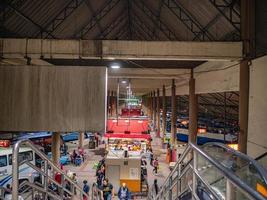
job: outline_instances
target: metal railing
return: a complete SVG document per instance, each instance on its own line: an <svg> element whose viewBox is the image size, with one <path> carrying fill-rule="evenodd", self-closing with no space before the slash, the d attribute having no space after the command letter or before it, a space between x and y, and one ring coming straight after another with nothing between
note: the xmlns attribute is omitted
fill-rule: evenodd
<svg viewBox="0 0 267 200"><path fill-rule="evenodd" d="M178 160L176 165L165 181L158 195L153 194L153 190L151 190L148 199L152 200L191 199L203 199L203 193L206 193L206 198L208 195L209 199L217 199L219 200L224 199L228 200L239 199L251 199L262 200L266 199L258 192L239 177L232 171L228 169L219 161L215 159L202 149L195 145L196 144L189 143L183 154ZM222 144L212 143L211 145L223 148L237 156L250 162L255 168L266 186L267 184L266 179L267 175L265 170L252 159L241 153L237 152ZM222 183L223 191L219 191L220 189L216 188L208 179L205 173L214 178L218 175L225 181ZM200 168L204 161L204 167ZM217 174L212 174L215 170Z"/></svg>
<svg viewBox="0 0 267 200"><path fill-rule="evenodd" d="M103 195L102 190L99 189L96 183L93 183L92 186L91 195L91 199L94 200L103 200Z"/></svg>
<svg viewBox="0 0 267 200"><path fill-rule="evenodd" d="M18 200L19 194L19 190L23 185L27 185L31 190L32 196L35 196L34 192L37 191L43 195L43 199L50 197L54 199L63 199L65 195L72 197L74 196L82 200L84 195L89 200L89 195L83 192L83 189L76 184L69 176L60 169L41 151L29 140L21 140L16 143L13 148L12 161L12 200ZM42 181L41 186L35 183L31 183L27 181L23 184L19 184L19 167L23 164L27 164L30 168L34 169L38 173L39 173ZM19 162L19 149L22 147L27 147L33 150L33 153L37 154L41 158L43 162L43 167L39 168L37 167L27 160ZM53 176L57 173L61 173L61 183L56 182ZM55 192L49 189L49 184L53 184L57 188ZM66 187L66 182L68 182L70 187L68 190ZM51 168L51 173L49 173L49 168Z"/></svg>

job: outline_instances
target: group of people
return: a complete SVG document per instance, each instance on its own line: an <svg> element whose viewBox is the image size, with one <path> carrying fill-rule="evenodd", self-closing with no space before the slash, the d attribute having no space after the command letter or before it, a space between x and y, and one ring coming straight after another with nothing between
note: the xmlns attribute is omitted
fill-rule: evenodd
<svg viewBox="0 0 267 200"><path fill-rule="evenodd" d="M104 158L99 161L96 171L97 182L97 186L99 190L100 190L104 200L110 200L114 197L114 193L115 194L113 185L109 182L108 178L105 177L105 158ZM127 200L131 199L131 194L127 186L126 187L126 183L122 183L122 186L119 188L118 193L118 198L121 200Z"/></svg>
<svg viewBox="0 0 267 200"><path fill-rule="evenodd" d="M78 151L77 151L74 149L72 153L71 155L70 153L70 157L71 163L77 166L79 166L83 161L84 163L85 157L85 153L83 148L78 148Z"/></svg>

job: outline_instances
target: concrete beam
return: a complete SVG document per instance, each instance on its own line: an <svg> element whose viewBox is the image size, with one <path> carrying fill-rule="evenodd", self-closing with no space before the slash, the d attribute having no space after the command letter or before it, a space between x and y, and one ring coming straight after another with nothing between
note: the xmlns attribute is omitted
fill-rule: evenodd
<svg viewBox="0 0 267 200"><path fill-rule="evenodd" d="M6 39L0 39L0 54L5 58L21 58L27 56L33 58L47 58L76 59L80 58L87 59L93 58L118 59L138 59L161 60L202 60L206 61L211 60L238 60L242 58L242 42L195 42L187 41L189 42L171 41L173 42L165 41L124 41L102 40L63 40L41 39Z"/></svg>
<svg viewBox="0 0 267 200"><path fill-rule="evenodd" d="M141 41L106 41L108 40L102 42L103 47L102 50L102 54L104 58L127 59L140 59L163 60L205 60L203 61L212 60L234 60L242 58L242 42L196 42L164 41L151 42Z"/></svg>
<svg viewBox="0 0 267 200"><path fill-rule="evenodd" d="M141 79L170 79L168 80L177 79L185 79L190 73L190 69L167 69L147 68L141 68L143 69L137 68L122 68L118 69L109 69L108 72L108 77L112 79L118 78Z"/></svg>

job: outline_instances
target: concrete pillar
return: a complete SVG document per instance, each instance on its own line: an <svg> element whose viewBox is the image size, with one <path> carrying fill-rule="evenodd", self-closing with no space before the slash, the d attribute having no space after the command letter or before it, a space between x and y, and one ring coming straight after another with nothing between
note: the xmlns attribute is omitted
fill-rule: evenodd
<svg viewBox="0 0 267 200"><path fill-rule="evenodd" d="M248 116L249 108L248 110L249 102L249 66L251 59L255 57L255 1L245 0L241 0L241 38L243 42L243 50L244 58L240 64L240 71L239 94L239 125L240 129L238 142L240 151L246 154L247 152L247 148L248 126Z"/></svg>
<svg viewBox="0 0 267 200"><path fill-rule="evenodd" d="M239 93L239 123L240 129L238 143L239 147L239 151L240 151L246 154L247 152L247 145L248 125L248 116L249 96L249 67L248 60L242 60L240 66L240 74Z"/></svg>
<svg viewBox="0 0 267 200"><path fill-rule="evenodd" d="M157 136L160 137L160 98L159 89L157 89L157 109L156 107L157 111L157 115L156 119L157 123Z"/></svg>
<svg viewBox="0 0 267 200"><path fill-rule="evenodd" d="M198 112L197 105L198 103L197 96L195 93L195 80L193 76L193 70L191 70L191 76L189 82L189 141L193 143L196 143L197 139L197 118Z"/></svg>
<svg viewBox="0 0 267 200"><path fill-rule="evenodd" d="M107 116L110 116L111 104L111 99L110 96L111 98L110 92L108 89L107 94Z"/></svg>
<svg viewBox="0 0 267 200"><path fill-rule="evenodd" d="M173 78L172 82L171 93L172 97L171 95L171 143L173 147L176 143L177 142L176 137L177 128L176 125L177 118L176 109L176 90L175 81Z"/></svg>
<svg viewBox="0 0 267 200"><path fill-rule="evenodd" d="M166 92L165 85L163 85L162 100L162 111L163 109L162 116L162 124L163 134L163 138L165 137L166 133Z"/></svg>
<svg viewBox="0 0 267 200"><path fill-rule="evenodd" d="M154 131L156 127L156 113L157 115L156 111L157 107L156 106L156 93L157 92L153 91L153 119Z"/></svg>
<svg viewBox="0 0 267 200"><path fill-rule="evenodd" d="M78 144L80 148L82 148L84 143L84 132L79 132L79 144Z"/></svg>
<svg viewBox="0 0 267 200"><path fill-rule="evenodd" d="M153 92L151 92L150 95L150 118L152 122L153 120L153 115L154 117L153 112Z"/></svg>
<svg viewBox="0 0 267 200"><path fill-rule="evenodd" d="M111 92L110 96L111 94L110 99L110 116L113 116L114 112L114 105L115 107L114 102L114 93L112 90Z"/></svg>
<svg viewBox="0 0 267 200"><path fill-rule="evenodd" d="M52 135L52 145L51 149L52 153L51 151L52 155L52 162L55 164L59 165L60 153L60 144L61 146L60 132L54 132Z"/></svg>

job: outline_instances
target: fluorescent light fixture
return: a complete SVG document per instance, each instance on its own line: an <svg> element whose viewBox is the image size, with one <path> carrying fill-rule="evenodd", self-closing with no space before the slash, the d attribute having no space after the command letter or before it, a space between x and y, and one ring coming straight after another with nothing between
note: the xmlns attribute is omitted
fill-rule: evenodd
<svg viewBox="0 0 267 200"><path fill-rule="evenodd" d="M110 66L112 67L110 68L115 69L119 69L121 67L117 64L114 64Z"/></svg>

